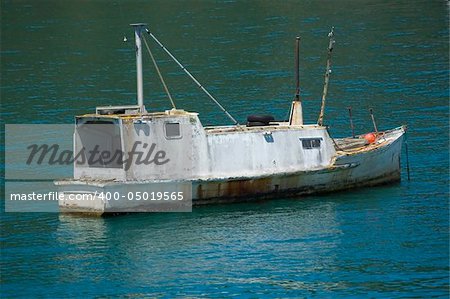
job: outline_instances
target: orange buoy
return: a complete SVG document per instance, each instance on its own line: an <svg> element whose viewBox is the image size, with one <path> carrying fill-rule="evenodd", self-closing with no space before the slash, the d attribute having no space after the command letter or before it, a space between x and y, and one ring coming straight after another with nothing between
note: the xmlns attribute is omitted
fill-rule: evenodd
<svg viewBox="0 0 450 299"><path fill-rule="evenodd" d="M364 139L370 144L374 143L376 140L376 135L373 133L369 133L365 135L364 134Z"/></svg>

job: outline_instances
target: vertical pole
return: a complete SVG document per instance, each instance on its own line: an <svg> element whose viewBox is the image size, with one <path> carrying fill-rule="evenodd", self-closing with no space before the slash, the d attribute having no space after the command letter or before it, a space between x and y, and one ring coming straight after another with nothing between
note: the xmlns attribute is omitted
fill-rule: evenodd
<svg viewBox="0 0 450 299"><path fill-rule="evenodd" d="M377 127L373 113L373 109L371 108L369 109L372 121L374 127L375 133L378 133L378 131Z"/></svg>
<svg viewBox="0 0 450 299"><path fill-rule="evenodd" d="M407 178L409 182L410 180L410 168L409 159L408 146L407 135L405 130L405 143L406 159L407 174Z"/></svg>
<svg viewBox="0 0 450 299"><path fill-rule="evenodd" d="M352 138L355 138L354 126L352 118L352 107L348 107L349 113L350 123L352 134Z"/></svg>
<svg viewBox="0 0 450 299"><path fill-rule="evenodd" d="M300 92L299 73L299 49L300 37L296 37L296 45L295 64L295 74L296 86L295 101L300 101Z"/></svg>
<svg viewBox="0 0 450 299"><path fill-rule="evenodd" d="M296 86L295 95L293 100L291 106L289 117L289 125L303 125L303 118L302 103L300 99L300 93L299 70L299 51L300 37L296 37L295 56L295 76Z"/></svg>
<svg viewBox="0 0 450 299"><path fill-rule="evenodd" d="M142 62L142 54L141 35L142 31L146 26L148 24L142 23L139 23L135 24L129 24L134 27L135 33L135 43L136 61L137 83L137 103L139 107L141 113L145 111L143 100L143 85Z"/></svg>
<svg viewBox="0 0 450 299"><path fill-rule="evenodd" d="M334 42L335 44L334 35L334 27L332 27L332 28L329 34L328 33L329 41L327 60L327 63L325 75L325 79L323 91L321 108L318 120L318 125L322 126L323 124L324 113L326 100L327 93L328 91L329 79L331 72L331 56L333 48Z"/></svg>

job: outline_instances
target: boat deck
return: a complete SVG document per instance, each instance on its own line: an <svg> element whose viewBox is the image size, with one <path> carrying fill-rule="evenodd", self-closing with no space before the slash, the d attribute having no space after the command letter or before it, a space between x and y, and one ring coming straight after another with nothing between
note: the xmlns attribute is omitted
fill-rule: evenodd
<svg viewBox="0 0 450 299"><path fill-rule="evenodd" d="M335 147L338 152L350 154L371 150L375 148L382 147L394 141L400 136L406 132L407 126L402 126L397 128L390 130L379 132L375 134L376 138L375 142L369 143L364 137L364 135L359 135L354 138L351 137L334 139Z"/></svg>
<svg viewBox="0 0 450 299"><path fill-rule="evenodd" d="M338 150L347 151L358 150L368 145L370 145L369 144L366 139L362 138L338 138L340 139L335 139L336 147Z"/></svg>

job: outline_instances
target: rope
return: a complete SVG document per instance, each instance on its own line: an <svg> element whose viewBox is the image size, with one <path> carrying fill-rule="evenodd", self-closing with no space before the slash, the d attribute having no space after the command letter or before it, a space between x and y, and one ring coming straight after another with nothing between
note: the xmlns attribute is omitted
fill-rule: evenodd
<svg viewBox="0 0 450 299"><path fill-rule="evenodd" d="M235 125L239 125L238 121L217 101L199 82L170 52L151 32L147 29L146 30L147 32L158 45L166 52L183 71L193 80L202 91L206 93L206 94L223 112L233 121Z"/></svg>
<svg viewBox="0 0 450 299"><path fill-rule="evenodd" d="M162 75L152 53L144 36L142 36L143 38L144 43L151 58L159 77L169 99L171 103L173 108L176 109L176 107L172 97L170 93Z"/></svg>

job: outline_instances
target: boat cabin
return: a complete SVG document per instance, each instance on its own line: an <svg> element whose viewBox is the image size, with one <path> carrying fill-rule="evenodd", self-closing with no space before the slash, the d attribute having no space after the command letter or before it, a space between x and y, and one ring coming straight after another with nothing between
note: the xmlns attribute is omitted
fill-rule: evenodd
<svg viewBox="0 0 450 299"><path fill-rule="evenodd" d="M174 180L218 178L250 177L302 170L306 171L323 168L330 164L335 153L335 149L325 127L317 125L291 125L287 122L278 122L274 121L262 126L225 126L203 127L196 113L175 109L154 113L138 113L138 106L121 106L117 107L98 107L95 114L89 114L76 117L76 123L74 135L74 150L78 158L74 166L74 179L107 180Z"/></svg>

